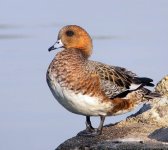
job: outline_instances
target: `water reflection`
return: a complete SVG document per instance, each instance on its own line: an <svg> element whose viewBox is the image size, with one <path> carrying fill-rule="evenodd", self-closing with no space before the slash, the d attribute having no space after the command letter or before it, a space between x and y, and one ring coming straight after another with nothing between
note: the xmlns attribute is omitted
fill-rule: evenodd
<svg viewBox="0 0 168 150"><path fill-rule="evenodd" d="M12 34L0 34L0 40L13 39L19 39L28 38L31 36L26 35Z"/></svg>
<svg viewBox="0 0 168 150"><path fill-rule="evenodd" d="M18 25L6 24L0 24L0 30L3 29L11 29L20 28L21 26L22 25Z"/></svg>

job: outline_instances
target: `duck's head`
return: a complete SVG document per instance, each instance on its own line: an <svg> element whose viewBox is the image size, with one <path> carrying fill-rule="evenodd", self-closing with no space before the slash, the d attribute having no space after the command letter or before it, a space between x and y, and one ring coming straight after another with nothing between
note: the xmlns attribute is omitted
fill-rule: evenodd
<svg viewBox="0 0 168 150"><path fill-rule="evenodd" d="M63 47L64 48L69 50L73 49L77 49L81 51L81 52L85 57L89 57L91 55L92 51L92 40L89 34L82 28L76 25L70 25L63 27L59 32L57 42L52 46L48 49L49 51Z"/></svg>

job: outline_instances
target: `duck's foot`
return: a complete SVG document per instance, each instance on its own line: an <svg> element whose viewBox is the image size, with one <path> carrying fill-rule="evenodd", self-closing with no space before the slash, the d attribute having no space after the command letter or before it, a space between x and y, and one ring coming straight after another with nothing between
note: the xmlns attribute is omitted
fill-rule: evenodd
<svg viewBox="0 0 168 150"><path fill-rule="evenodd" d="M99 127L97 129L92 127L91 121L90 120L90 116L86 116L86 130L82 131L77 134L77 136L88 136L92 137L100 135L102 132L103 125L105 118L105 116L100 116L101 121L100 122Z"/></svg>
<svg viewBox="0 0 168 150"><path fill-rule="evenodd" d="M82 131L77 134L77 136L86 136L89 137L87 136L92 137L97 136L101 134L102 131L97 129L91 130L87 130L87 129L83 131Z"/></svg>

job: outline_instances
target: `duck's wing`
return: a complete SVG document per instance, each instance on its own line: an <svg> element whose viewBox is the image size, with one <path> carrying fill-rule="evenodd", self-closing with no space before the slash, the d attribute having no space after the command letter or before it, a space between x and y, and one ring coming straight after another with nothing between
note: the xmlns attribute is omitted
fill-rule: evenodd
<svg viewBox="0 0 168 150"><path fill-rule="evenodd" d="M92 61L91 63L100 79L101 88L109 98L113 98L119 96L125 95L131 91L138 89L144 86L155 86L150 82L154 81L152 79L144 77L143 78L137 77L138 76L134 73L126 69L121 67L111 66L98 62Z"/></svg>

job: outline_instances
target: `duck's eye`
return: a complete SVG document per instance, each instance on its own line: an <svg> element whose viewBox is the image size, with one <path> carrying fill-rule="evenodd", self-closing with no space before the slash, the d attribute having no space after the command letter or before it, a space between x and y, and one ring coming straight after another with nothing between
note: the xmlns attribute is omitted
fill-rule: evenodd
<svg viewBox="0 0 168 150"><path fill-rule="evenodd" d="M70 30L68 30L67 32L66 30L66 35L70 37L74 35L74 32Z"/></svg>

